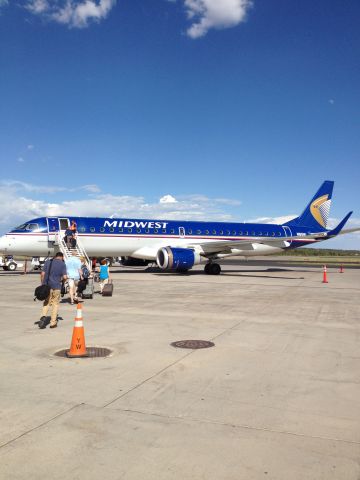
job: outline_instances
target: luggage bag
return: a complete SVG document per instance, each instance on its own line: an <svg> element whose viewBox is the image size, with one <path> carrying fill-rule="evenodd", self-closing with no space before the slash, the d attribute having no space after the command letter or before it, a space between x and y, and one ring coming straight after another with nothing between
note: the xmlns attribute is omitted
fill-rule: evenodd
<svg viewBox="0 0 360 480"><path fill-rule="evenodd" d="M82 294L82 298L85 299L91 299L93 298L94 290L94 283L93 278L88 278L86 287L83 291Z"/></svg>
<svg viewBox="0 0 360 480"><path fill-rule="evenodd" d="M113 293L113 285L110 281L108 284L104 285L102 294L103 296L107 296L111 297Z"/></svg>

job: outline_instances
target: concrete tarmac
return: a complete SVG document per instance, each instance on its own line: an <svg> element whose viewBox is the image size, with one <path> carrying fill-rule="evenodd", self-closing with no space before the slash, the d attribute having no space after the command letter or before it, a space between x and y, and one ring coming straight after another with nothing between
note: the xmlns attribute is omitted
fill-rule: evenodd
<svg viewBox="0 0 360 480"><path fill-rule="evenodd" d="M40 330L34 323L41 315L41 302L33 302L33 292L39 281L39 274L0 273L1 338L0 343L1 392L0 399L0 480L84 479L131 480L205 479L210 480L268 479L281 480L360 480L360 270L328 269L328 284L322 284L322 270L316 267L284 268L225 265L221 276L203 275L201 266L184 275L117 267L113 268L114 296L109 299L98 295L82 304L87 346L109 347L113 352L108 358L71 359L55 357L54 353L70 346L76 308L65 299L58 312L62 318L57 329ZM212 348L193 350L173 348L171 342L187 339L211 340L216 344Z"/></svg>

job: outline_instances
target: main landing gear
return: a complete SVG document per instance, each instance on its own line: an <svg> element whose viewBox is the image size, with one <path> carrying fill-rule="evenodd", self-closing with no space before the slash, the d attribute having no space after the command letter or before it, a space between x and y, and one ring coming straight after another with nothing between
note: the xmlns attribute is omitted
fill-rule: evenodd
<svg viewBox="0 0 360 480"><path fill-rule="evenodd" d="M207 265L206 263L204 270L206 274L213 275L219 275L221 271L221 268L219 264L215 263L208 263Z"/></svg>

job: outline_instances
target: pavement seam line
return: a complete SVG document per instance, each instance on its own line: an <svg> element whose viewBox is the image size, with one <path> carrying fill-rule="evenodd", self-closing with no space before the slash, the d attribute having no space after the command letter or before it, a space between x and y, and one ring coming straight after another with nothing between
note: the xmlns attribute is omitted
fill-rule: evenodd
<svg viewBox="0 0 360 480"><path fill-rule="evenodd" d="M285 435L330 441L339 442L357 445L360 445L360 441L342 439L317 435L311 435L300 433L282 430L278 430L269 428L261 427L257 427L244 424L238 424L215 421L190 417L164 415L157 413L143 412L143 411L128 409L123 409L119 408L118 410L124 412L132 413L136 413L142 415L152 416L161 418L178 420L183 421L189 421L199 423L207 424L224 426L233 428L253 430L257 431L281 434L281 435Z"/></svg>
<svg viewBox="0 0 360 480"><path fill-rule="evenodd" d="M194 349L187 353L179 359L168 365L144 380L127 391L118 396L103 406L105 408L132 392L154 378L175 365L197 351ZM234 325L226 329L211 339L213 340L228 332L230 330L235 328L239 325L245 321L242 320Z"/></svg>
<svg viewBox="0 0 360 480"><path fill-rule="evenodd" d="M84 403L80 403L75 405L64 411L58 414L44 422L39 425L36 426L27 431L8 441L3 444L0 445L0 449L10 444L34 431L39 429L60 417L68 413L72 410L82 405L86 405Z"/></svg>
<svg viewBox="0 0 360 480"><path fill-rule="evenodd" d="M180 362L184 359L196 351L194 349L172 363L166 366L149 377L145 379L130 389L123 393L104 405L103 406L102 408L105 408L132 392L143 385L150 380L151 380L173 366Z"/></svg>

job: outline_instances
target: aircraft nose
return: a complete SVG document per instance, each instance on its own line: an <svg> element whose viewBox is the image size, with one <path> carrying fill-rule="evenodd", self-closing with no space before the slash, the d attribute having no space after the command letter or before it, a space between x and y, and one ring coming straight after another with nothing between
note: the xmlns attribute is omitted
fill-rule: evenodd
<svg viewBox="0 0 360 480"><path fill-rule="evenodd" d="M6 235L4 235L0 237L0 253L2 254L6 253L7 248L9 245L9 243L6 237Z"/></svg>

